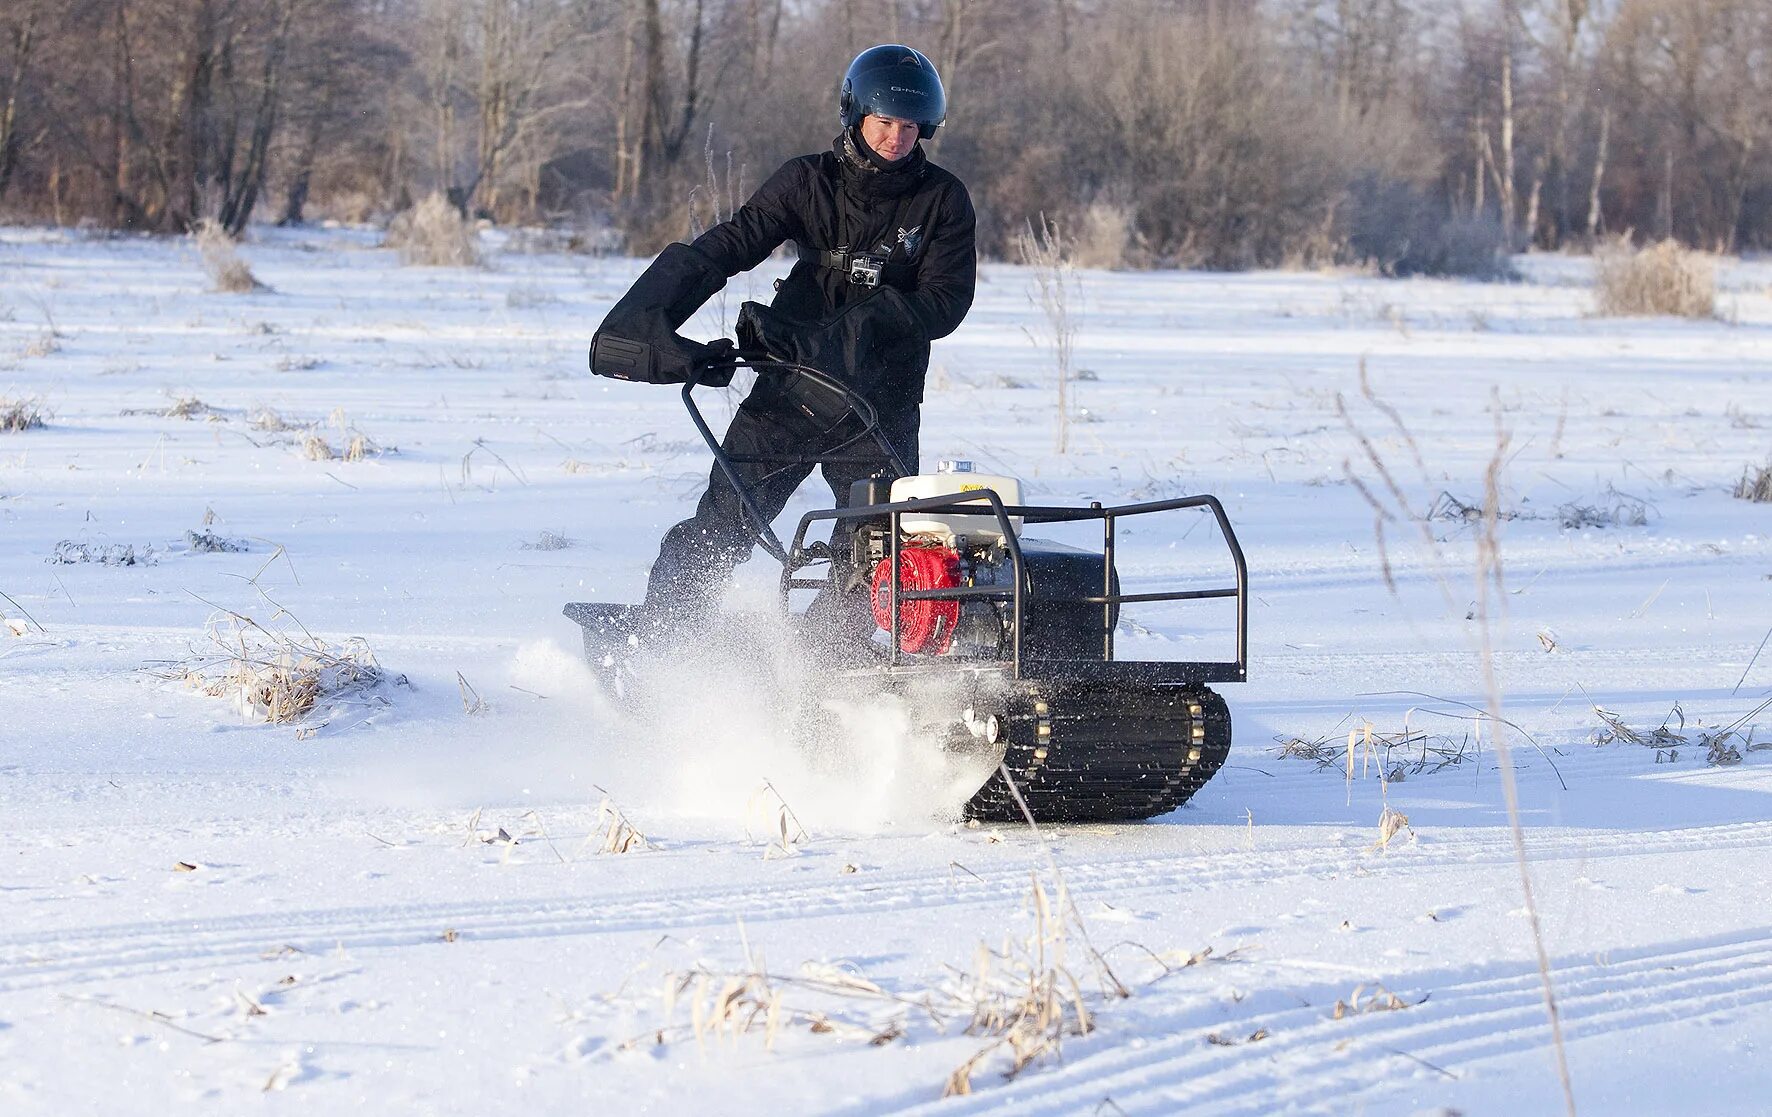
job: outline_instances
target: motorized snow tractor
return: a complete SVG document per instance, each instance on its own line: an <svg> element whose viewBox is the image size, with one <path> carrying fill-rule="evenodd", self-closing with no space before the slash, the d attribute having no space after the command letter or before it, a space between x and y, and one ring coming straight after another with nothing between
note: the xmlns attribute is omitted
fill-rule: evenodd
<svg viewBox="0 0 1772 1117"><path fill-rule="evenodd" d="M944 461L935 473L876 477L855 483L848 506L807 512L786 545L758 512L739 465L783 467L839 457L869 440L897 463L868 402L819 369L737 354L694 372L680 393L692 421L742 500L763 549L780 563L780 609L796 634L815 610L798 605L809 591L863 622L848 629L870 634L844 645L824 635L806 641L809 654L828 658L816 694L802 706L798 732L820 734L819 698L884 692L903 696L919 728L950 752L981 760L964 813L978 819L1019 819L1016 790L1040 821L1134 820L1163 815L1185 802L1223 766L1232 739L1227 705L1208 685L1247 678L1247 576L1244 556L1219 499L1205 494L1114 506L1059 507L1023 503L1016 479L973 472L967 462ZM822 412L840 400L852 415L840 444L808 456L736 457L726 454L693 397L699 383L725 384L740 366L791 380L799 397L822 392ZM1122 525L1189 511L1211 516L1226 553L1231 584L1121 590ZM1235 600L1234 658L1220 661L1128 660L1115 655L1122 607L1162 602L1201 602ZM582 626L587 659L600 670L618 670L650 642L666 651L679 632L647 633L647 619L635 606L574 602L563 611ZM1086 534L1093 547L1038 538L1040 530Z"/></svg>

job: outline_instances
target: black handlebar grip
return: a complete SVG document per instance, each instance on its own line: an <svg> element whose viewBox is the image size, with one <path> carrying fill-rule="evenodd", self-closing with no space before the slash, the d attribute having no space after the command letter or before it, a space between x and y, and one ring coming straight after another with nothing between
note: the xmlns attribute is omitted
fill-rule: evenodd
<svg viewBox="0 0 1772 1117"><path fill-rule="evenodd" d="M611 335L599 330L594 336L590 354L590 369L594 374L625 380L651 383L657 381L652 347L642 342Z"/></svg>

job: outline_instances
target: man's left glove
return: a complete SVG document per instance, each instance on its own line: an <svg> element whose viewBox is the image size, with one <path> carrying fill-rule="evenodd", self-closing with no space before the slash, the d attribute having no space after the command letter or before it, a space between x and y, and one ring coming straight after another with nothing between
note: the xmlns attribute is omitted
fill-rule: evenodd
<svg viewBox="0 0 1772 1117"><path fill-rule="evenodd" d="M747 300L741 305L735 327L738 346L742 351L786 361L796 361L796 349L794 339L809 328L809 324L788 316L767 305Z"/></svg>
<svg viewBox="0 0 1772 1117"><path fill-rule="evenodd" d="M863 395L872 384L874 363L865 338L854 332L855 321L845 324L842 313L829 323L810 323L790 317L766 305L748 301L741 305L736 328L740 350L816 369ZM816 436L832 430L853 412L847 398L794 373L771 374L762 382L787 417Z"/></svg>

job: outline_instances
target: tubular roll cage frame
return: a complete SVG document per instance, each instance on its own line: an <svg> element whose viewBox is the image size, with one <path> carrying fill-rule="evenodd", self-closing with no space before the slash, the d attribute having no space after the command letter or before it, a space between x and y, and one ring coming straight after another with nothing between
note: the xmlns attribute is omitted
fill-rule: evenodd
<svg viewBox="0 0 1772 1117"><path fill-rule="evenodd" d="M732 456L724 451L692 397L702 370L695 371L681 389L685 407L757 531L759 544L781 564L780 596L785 613L793 589L821 589L829 579L795 578L797 571L831 557L827 543L804 544L813 523L855 521L886 517L889 527L889 607L891 622L888 667L934 660L900 650L903 601L985 599L1011 603L1011 677L1019 681L1030 662L1037 665L1041 678L1060 676L1081 681L1140 681L1162 683L1244 682L1247 677L1248 592L1246 559L1219 499L1206 494L1109 507L1093 501L1087 508L1005 504L994 490L809 512L801 517L790 547L784 547L769 522L762 517L735 466L739 464L822 464L871 436L902 478L909 472L880 430L876 412L869 402L833 376L808 366L740 353L705 367L714 369L750 367L762 373L786 373L843 397L864 428L824 453ZM1103 582L1100 594L1040 598L1047 602L1101 606L1101 659L1065 660L1023 656L1026 602L1035 594L1012 518L1031 524L1100 520L1103 525ZM1193 590L1134 593L1113 593L1117 524L1123 518L1203 507L1213 515L1233 562L1235 586ZM993 517L1014 571L1010 586L963 586L915 591L901 585L901 516L917 512ZM1114 656L1114 615L1119 606L1136 603L1220 599L1235 598L1237 610L1235 656L1233 661L1115 661Z"/></svg>

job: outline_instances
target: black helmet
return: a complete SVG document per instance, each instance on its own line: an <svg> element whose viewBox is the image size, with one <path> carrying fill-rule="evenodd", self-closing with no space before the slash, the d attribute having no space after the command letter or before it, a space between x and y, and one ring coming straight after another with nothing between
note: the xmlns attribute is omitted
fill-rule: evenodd
<svg viewBox="0 0 1772 1117"><path fill-rule="evenodd" d="M919 139L928 140L945 120L946 99L941 80L933 64L921 53L904 45L888 44L869 48L856 56L845 73L839 101L840 119L845 128L854 127L866 115L873 114L911 121L919 124Z"/></svg>

